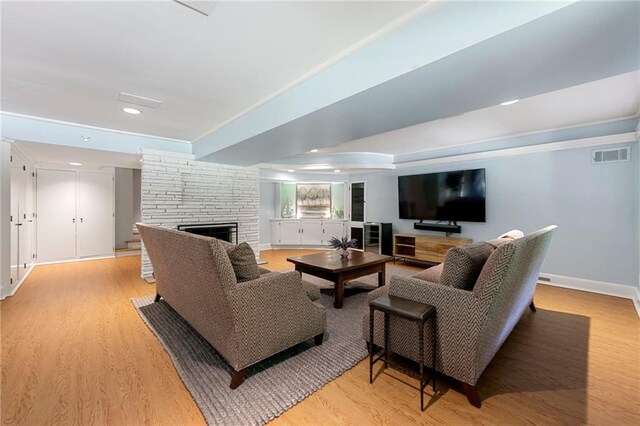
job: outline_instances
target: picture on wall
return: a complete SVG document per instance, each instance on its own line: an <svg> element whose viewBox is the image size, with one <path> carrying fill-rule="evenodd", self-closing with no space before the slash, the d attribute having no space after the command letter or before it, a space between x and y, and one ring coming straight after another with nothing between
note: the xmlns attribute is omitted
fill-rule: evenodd
<svg viewBox="0 0 640 426"><path fill-rule="evenodd" d="M331 216L331 184L313 184L297 184L296 189L296 209L298 218L326 218Z"/></svg>

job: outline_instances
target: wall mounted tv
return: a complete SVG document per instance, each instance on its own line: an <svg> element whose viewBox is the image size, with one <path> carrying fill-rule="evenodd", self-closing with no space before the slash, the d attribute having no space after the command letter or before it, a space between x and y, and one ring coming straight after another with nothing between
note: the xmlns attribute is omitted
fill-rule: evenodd
<svg viewBox="0 0 640 426"><path fill-rule="evenodd" d="M399 208L399 219L412 219L446 221L485 222L485 199L486 195L485 176L485 169L466 170L404 176L398 176Z"/></svg>

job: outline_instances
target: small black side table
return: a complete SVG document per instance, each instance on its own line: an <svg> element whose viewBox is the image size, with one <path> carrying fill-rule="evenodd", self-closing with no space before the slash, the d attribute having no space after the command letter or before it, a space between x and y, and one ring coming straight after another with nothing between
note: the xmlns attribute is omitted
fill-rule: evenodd
<svg viewBox="0 0 640 426"><path fill-rule="evenodd" d="M388 357L389 351L389 315L401 317L417 323L419 334L419 374L416 378L420 379L420 401L421 411L424 411L424 389L431 380L433 383L433 389L435 394L436 388L436 333L437 329L436 318L436 309L434 306L390 295L386 295L375 299L370 302L370 336L369 357L370 383L373 383L373 365L380 360L384 361L384 368L387 368L390 363ZM433 355L432 374L425 379L424 372L424 325L429 318L433 318L434 324L434 332L432 336L432 341ZM374 343L374 310L378 310L384 313L384 349L383 353L374 359L374 355L378 352ZM412 372L403 370L404 372L415 377L416 376Z"/></svg>

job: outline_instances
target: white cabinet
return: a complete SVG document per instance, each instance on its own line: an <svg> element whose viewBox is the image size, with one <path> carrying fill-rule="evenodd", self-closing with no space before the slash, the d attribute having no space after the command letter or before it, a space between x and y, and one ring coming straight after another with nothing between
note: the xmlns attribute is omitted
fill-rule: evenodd
<svg viewBox="0 0 640 426"><path fill-rule="evenodd" d="M273 221L273 219L270 223L270 238L271 244L279 244L280 242L280 230L281 222L279 221Z"/></svg>
<svg viewBox="0 0 640 426"><path fill-rule="evenodd" d="M114 189L113 174L109 173L40 169L37 174L37 209L38 213L37 248L38 262L55 261L86 257L113 255L115 234L114 227Z"/></svg>
<svg viewBox="0 0 640 426"><path fill-rule="evenodd" d="M316 246L327 245L329 240L332 236L341 237L345 235L346 229L346 222L335 220L273 220L271 223L271 245L278 245L309 246Z"/></svg>
<svg viewBox="0 0 640 426"><path fill-rule="evenodd" d="M300 245L318 245L322 244L323 236L323 225L322 221L309 220L301 221L300 229L301 229Z"/></svg>
<svg viewBox="0 0 640 426"><path fill-rule="evenodd" d="M341 221L328 221L324 223L323 232L324 230L323 239L324 244L328 244L328 242L331 237L335 237L340 238L346 235L346 223Z"/></svg>

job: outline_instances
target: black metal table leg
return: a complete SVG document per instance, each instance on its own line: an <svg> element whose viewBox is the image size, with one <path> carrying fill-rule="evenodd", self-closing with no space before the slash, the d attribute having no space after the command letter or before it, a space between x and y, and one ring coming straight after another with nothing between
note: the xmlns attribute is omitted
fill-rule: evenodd
<svg viewBox="0 0 640 426"><path fill-rule="evenodd" d="M424 322L418 322L419 332L419 360L420 388L420 403L421 411L424 411L424 389L425 385L424 376Z"/></svg>
<svg viewBox="0 0 640 426"><path fill-rule="evenodd" d="M389 323L389 317L387 313L385 311L384 316L384 346L385 344L384 353L384 368L386 369L388 366L389 341L388 335Z"/></svg>
<svg viewBox="0 0 640 426"><path fill-rule="evenodd" d="M370 307L370 318L369 322L370 330L370 338L369 353L369 357L370 383L374 382L373 381L373 369L374 347L375 349L374 342L374 309Z"/></svg>
<svg viewBox="0 0 640 426"><path fill-rule="evenodd" d="M433 355L432 364L433 384L432 382L434 396L436 392L436 382L437 370L436 372L437 364L437 317L435 313L433 316Z"/></svg>

